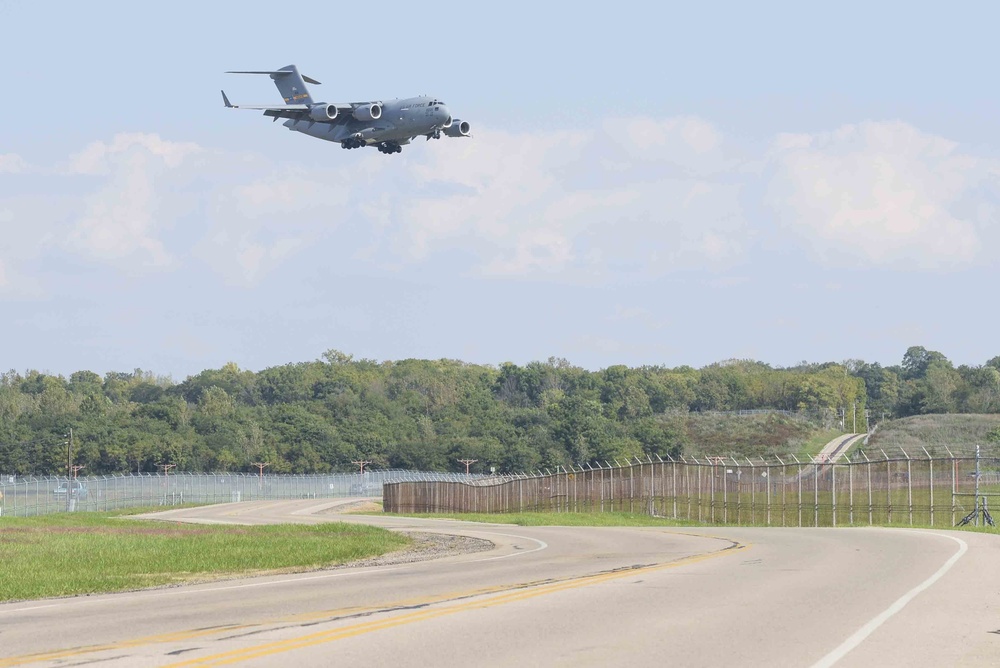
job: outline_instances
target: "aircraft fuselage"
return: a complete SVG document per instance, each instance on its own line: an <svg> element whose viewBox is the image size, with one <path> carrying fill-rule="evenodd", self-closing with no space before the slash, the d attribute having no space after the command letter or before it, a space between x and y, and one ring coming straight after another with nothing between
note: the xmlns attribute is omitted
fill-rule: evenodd
<svg viewBox="0 0 1000 668"><path fill-rule="evenodd" d="M283 124L291 130L329 141L340 142L350 138L362 139L366 144L376 144L382 142L409 143L412 138L423 135L432 135L449 124L451 117L447 106L435 98L426 96L381 102L382 112L379 120L359 121L354 119L338 124L315 123L305 120L288 120Z"/></svg>

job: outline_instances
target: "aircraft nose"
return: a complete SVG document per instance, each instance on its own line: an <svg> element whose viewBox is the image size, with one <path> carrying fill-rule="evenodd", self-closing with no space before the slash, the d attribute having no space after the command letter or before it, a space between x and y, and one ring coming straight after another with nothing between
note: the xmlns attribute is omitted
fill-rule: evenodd
<svg viewBox="0 0 1000 668"><path fill-rule="evenodd" d="M450 124L451 117L450 112L446 105L440 105L438 109L438 117L444 125Z"/></svg>

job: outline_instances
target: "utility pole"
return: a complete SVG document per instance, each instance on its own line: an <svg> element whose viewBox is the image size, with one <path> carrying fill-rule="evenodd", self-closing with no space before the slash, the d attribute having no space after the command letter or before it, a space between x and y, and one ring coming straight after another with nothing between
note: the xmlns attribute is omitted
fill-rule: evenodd
<svg viewBox="0 0 1000 668"><path fill-rule="evenodd" d="M86 465L73 465L72 467L71 465L72 479L76 479L78 471L84 469Z"/></svg>
<svg viewBox="0 0 1000 668"><path fill-rule="evenodd" d="M465 465L466 471L466 475L469 476L469 469L470 465L479 461L475 459L458 459L457 461Z"/></svg>
<svg viewBox="0 0 1000 668"><path fill-rule="evenodd" d="M67 445L67 465L66 463L68 477L73 477L72 469L73 463L73 431L70 427L69 434Z"/></svg>
<svg viewBox="0 0 1000 668"><path fill-rule="evenodd" d="M365 466L373 462L367 460L360 460L356 461L350 462L360 467L360 474L364 476L364 470Z"/></svg>
<svg viewBox="0 0 1000 668"><path fill-rule="evenodd" d="M167 477L169 474L169 470L176 467L176 464L157 464L156 467L163 469L164 476Z"/></svg>
<svg viewBox="0 0 1000 668"><path fill-rule="evenodd" d="M857 420L856 401L852 405L853 417L853 428L852 433L857 433Z"/></svg>
<svg viewBox="0 0 1000 668"><path fill-rule="evenodd" d="M262 486L263 482L263 469L269 465L269 463L263 462L252 462L251 465L259 467L259 486Z"/></svg>

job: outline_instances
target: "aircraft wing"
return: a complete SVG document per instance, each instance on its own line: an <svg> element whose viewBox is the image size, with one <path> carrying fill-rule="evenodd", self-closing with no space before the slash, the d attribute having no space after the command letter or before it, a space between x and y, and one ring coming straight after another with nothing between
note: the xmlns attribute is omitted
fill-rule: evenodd
<svg viewBox="0 0 1000 668"><path fill-rule="evenodd" d="M279 105L235 105L231 103L224 91L221 91L225 106L228 108L238 108L256 110L287 111L285 112L301 111L308 111L309 107L305 104Z"/></svg>
<svg viewBox="0 0 1000 668"><path fill-rule="evenodd" d="M255 110L259 110L263 111L265 116L276 118L285 118L301 120L305 119L309 115L310 105L302 104L280 105L235 105L230 102L224 91L221 91L225 106L228 108L234 108ZM335 103L331 105L328 102L327 106L335 106L339 111L345 112L353 111L354 105L347 103ZM332 121L322 121L336 124L342 122L347 119L341 117Z"/></svg>

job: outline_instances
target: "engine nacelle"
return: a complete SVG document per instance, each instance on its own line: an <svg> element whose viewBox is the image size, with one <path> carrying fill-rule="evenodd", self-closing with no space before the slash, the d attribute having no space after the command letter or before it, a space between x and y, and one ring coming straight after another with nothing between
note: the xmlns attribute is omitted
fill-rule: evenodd
<svg viewBox="0 0 1000 668"><path fill-rule="evenodd" d="M369 104L360 105L353 110L352 114L355 119L359 121L367 121L378 120L382 114L382 106L377 103L371 103Z"/></svg>
<svg viewBox="0 0 1000 668"><path fill-rule="evenodd" d="M309 112L310 118L315 121L331 121L337 118L338 114L338 110L336 106L332 104L315 104L310 107Z"/></svg>
<svg viewBox="0 0 1000 668"><path fill-rule="evenodd" d="M463 137L470 136L471 127L468 122L457 119L454 118L450 126L444 128L443 131L448 137Z"/></svg>

